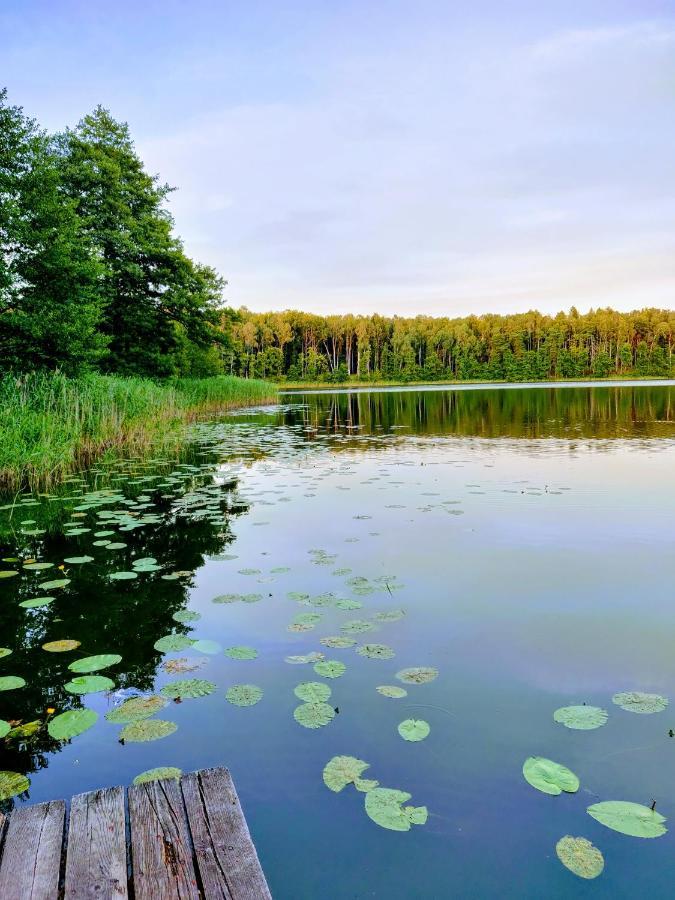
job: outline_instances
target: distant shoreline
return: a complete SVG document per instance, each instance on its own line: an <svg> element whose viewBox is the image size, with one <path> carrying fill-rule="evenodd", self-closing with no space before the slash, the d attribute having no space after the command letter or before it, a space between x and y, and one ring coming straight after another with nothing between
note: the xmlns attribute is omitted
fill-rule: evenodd
<svg viewBox="0 0 675 900"><path fill-rule="evenodd" d="M277 382L277 387L280 394L289 393L352 392L364 392L386 388L446 388L465 389L490 387L512 389L520 388L571 387L584 387L603 386L608 387L675 386L675 380L658 376L630 377L621 378L616 376L611 378L588 378L572 380L567 379L515 382L490 380L418 381L352 381L336 383L316 382Z"/></svg>

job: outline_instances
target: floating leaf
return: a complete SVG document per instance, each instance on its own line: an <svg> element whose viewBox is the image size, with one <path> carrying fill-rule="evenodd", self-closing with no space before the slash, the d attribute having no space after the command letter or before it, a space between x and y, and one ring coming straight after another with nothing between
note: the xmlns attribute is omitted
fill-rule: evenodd
<svg viewBox="0 0 675 900"><path fill-rule="evenodd" d="M35 735L41 728L43 724L41 720L33 720L33 721L14 726L10 731L8 735L8 739L15 739L24 740L29 739Z"/></svg>
<svg viewBox="0 0 675 900"><path fill-rule="evenodd" d="M342 676L346 669L345 664L339 661L323 660L314 664L314 671L323 677L334 678Z"/></svg>
<svg viewBox="0 0 675 900"><path fill-rule="evenodd" d="M92 727L98 719L98 713L90 709L79 709L67 711L56 716L49 722L47 730L50 736L56 740L67 740L80 734Z"/></svg>
<svg viewBox="0 0 675 900"><path fill-rule="evenodd" d="M55 580L44 582L39 585L40 589L47 590L57 589L64 588L70 583L70 579L58 579Z"/></svg>
<svg viewBox="0 0 675 900"><path fill-rule="evenodd" d="M183 657L179 658L165 660L160 667L170 674L181 674L194 671L202 667L207 661L201 658L192 658Z"/></svg>
<svg viewBox="0 0 675 900"><path fill-rule="evenodd" d="M320 639L320 643L325 646L336 649L345 649L353 647L356 643L356 640L350 638L339 636L331 636Z"/></svg>
<svg viewBox="0 0 675 900"><path fill-rule="evenodd" d="M430 734L430 726L425 720L407 719L400 723L398 727L399 734L404 740L412 742L417 742L425 739Z"/></svg>
<svg viewBox="0 0 675 900"><path fill-rule="evenodd" d="M252 706L259 702L263 695L263 690L254 685L242 684L231 686L226 693L226 699L232 704L239 706Z"/></svg>
<svg viewBox="0 0 675 900"><path fill-rule="evenodd" d="M301 700L307 703L319 703L326 702L330 697L332 692L329 685L319 682L303 682L296 686L294 690L295 695Z"/></svg>
<svg viewBox="0 0 675 900"><path fill-rule="evenodd" d="M10 771L0 771L0 800L7 800L28 790L30 783L29 779L24 775Z"/></svg>
<svg viewBox="0 0 675 900"><path fill-rule="evenodd" d="M26 563L23 565L23 569L29 571L40 571L48 569L54 566L54 562L32 562L30 563Z"/></svg>
<svg viewBox="0 0 675 900"><path fill-rule="evenodd" d="M79 659L69 664L68 669L73 672L80 673L88 673L97 671L118 664L123 658L117 654L100 654Z"/></svg>
<svg viewBox="0 0 675 900"><path fill-rule="evenodd" d="M82 556L65 558L63 562L70 564L85 564L90 562L94 560L94 557L86 555Z"/></svg>
<svg viewBox="0 0 675 900"><path fill-rule="evenodd" d="M608 717L607 712L601 708L592 706L578 705L556 709L553 716L554 721L568 728L578 730L590 730L598 728L606 724Z"/></svg>
<svg viewBox="0 0 675 900"><path fill-rule="evenodd" d="M40 608L51 604L55 598L46 596L48 597L37 598L21 601L18 605L23 608L28 609Z"/></svg>
<svg viewBox="0 0 675 900"><path fill-rule="evenodd" d="M401 619L406 615L405 610L401 609L393 609L395 610L382 611L375 614L373 618L379 622L394 622Z"/></svg>
<svg viewBox="0 0 675 900"><path fill-rule="evenodd" d="M0 691L5 691L12 690L24 687L26 683L24 679L18 676L13 676L4 676L0 677Z"/></svg>
<svg viewBox="0 0 675 900"><path fill-rule="evenodd" d="M194 642L192 639L180 634L169 634L157 640L154 644L154 648L161 652L173 652L183 650L193 646Z"/></svg>
<svg viewBox="0 0 675 900"><path fill-rule="evenodd" d="M201 614L192 610L179 610L173 614L172 618L176 621L182 623L187 623L197 621L201 618Z"/></svg>
<svg viewBox="0 0 675 900"><path fill-rule="evenodd" d="M157 740L168 736L177 730L177 726L175 722L158 719L144 719L127 724L120 734L120 740L131 742L145 742Z"/></svg>
<svg viewBox="0 0 675 900"><path fill-rule="evenodd" d="M664 816L648 807L630 801L604 801L592 805L587 808L588 814L605 826L626 835L643 838L653 838L663 835L667 830L664 824L666 820Z"/></svg>
<svg viewBox="0 0 675 900"><path fill-rule="evenodd" d="M640 692L622 692L615 694L612 698L612 702L625 710L641 714L649 714L659 712L665 710L669 703L668 698L655 694Z"/></svg>
<svg viewBox="0 0 675 900"><path fill-rule="evenodd" d="M376 626L371 622L364 620L360 620L351 620L345 623L341 626L341 630L346 633L351 633L353 634L366 632L375 629Z"/></svg>
<svg viewBox="0 0 675 900"><path fill-rule="evenodd" d="M325 766L323 772L323 778L324 782L329 789L335 792L340 792L349 784L356 784L357 781L362 781L360 777L366 769L370 767L368 763L350 756L335 756Z"/></svg>
<svg viewBox="0 0 675 900"><path fill-rule="evenodd" d="M409 793L394 789L377 787L365 794L365 810L369 817L377 824L386 829L398 831L409 831L412 824L424 824L427 819L427 807L421 807L401 806L412 797Z"/></svg>
<svg viewBox="0 0 675 900"><path fill-rule="evenodd" d="M227 604L236 602L241 600L242 595L235 593L230 593L226 594L219 595L213 598L211 602L217 604Z"/></svg>
<svg viewBox="0 0 675 900"><path fill-rule="evenodd" d="M179 780L182 774L182 770L175 767L158 767L142 772L133 779L133 784L136 785L158 780L174 779Z"/></svg>
<svg viewBox="0 0 675 900"><path fill-rule="evenodd" d="M402 670L396 673L396 677L405 683L414 684L420 684L427 683L434 680L439 674L437 669L433 667L410 667Z"/></svg>
<svg viewBox="0 0 675 900"><path fill-rule="evenodd" d="M294 719L301 725L307 728L314 729L327 725L335 716L335 711L332 706L324 702L314 702L310 703L303 703L294 710Z"/></svg>
<svg viewBox="0 0 675 900"><path fill-rule="evenodd" d="M323 653L313 652L305 655L291 655L284 658L284 662L291 664L307 664L317 662L325 658L324 657Z"/></svg>
<svg viewBox="0 0 675 900"><path fill-rule="evenodd" d="M340 598L335 601L335 607L339 609L346 610L355 610L363 608L363 604L361 601L355 600L351 598Z"/></svg>
<svg viewBox="0 0 675 900"><path fill-rule="evenodd" d="M63 639L48 642L42 645L42 648L48 652L64 652L71 651L79 647L81 642L70 639Z"/></svg>
<svg viewBox="0 0 675 900"><path fill-rule="evenodd" d="M114 682L109 678L103 676L93 675L85 675L74 678L63 686L69 693L78 694L85 694L108 691L114 688Z"/></svg>
<svg viewBox="0 0 675 900"><path fill-rule="evenodd" d="M0 573L0 579L5 579L13 577L19 575L18 570L2 570Z"/></svg>
<svg viewBox="0 0 675 900"><path fill-rule="evenodd" d="M386 697L399 699L407 696L407 691L401 687L388 685L385 685L379 686L376 689L380 694Z"/></svg>
<svg viewBox="0 0 675 900"><path fill-rule="evenodd" d="M189 699L201 697L209 695L215 691L216 685L211 681L200 679L183 679L171 683L163 687L160 691L162 696L172 699Z"/></svg>
<svg viewBox="0 0 675 900"><path fill-rule="evenodd" d="M580 877L587 879L592 879L599 876L604 868L604 859L602 854L588 839L581 837L574 837L567 835L560 839L556 845L556 853L562 864L572 872Z"/></svg>
<svg viewBox="0 0 675 900"><path fill-rule="evenodd" d="M573 772L564 766L548 759L539 757L529 757L523 765L523 775L530 785L547 794L558 795L563 791L573 793L579 789L579 780Z"/></svg>
<svg viewBox="0 0 675 900"><path fill-rule="evenodd" d="M221 652L222 648L218 642L206 639L197 639L192 644L193 649L209 655L213 655Z"/></svg>
<svg viewBox="0 0 675 900"><path fill-rule="evenodd" d="M133 697L125 701L105 714L107 720L116 724L125 724L145 719L150 717L166 706L168 701L164 697L156 695L144 696Z"/></svg>
<svg viewBox="0 0 675 900"><path fill-rule="evenodd" d="M356 652L360 655L368 658L379 659L389 659L395 656L394 650L386 645L378 644L364 644L358 648Z"/></svg>
<svg viewBox="0 0 675 900"><path fill-rule="evenodd" d="M138 578L138 573L135 571L119 571L112 573L108 576L110 580L132 580Z"/></svg>
<svg viewBox="0 0 675 900"><path fill-rule="evenodd" d="M228 648L224 651L226 656L233 659L246 660L251 660L257 658L259 652L253 648L246 646L236 646Z"/></svg>
<svg viewBox="0 0 675 900"><path fill-rule="evenodd" d="M302 633L310 631L314 629L315 625L311 624L301 623L290 623L287 627L287 631L294 633Z"/></svg>
<svg viewBox="0 0 675 900"><path fill-rule="evenodd" d="M0 739L4 738L11 730L11 725L7 721L0 719Z"/></svg>
<svg viewBox="0 0 675 900"><path fill-rule="evenodd" d="M0 659L5 657L9 655L13 652L12 650L8 648L4 648L0 647Z"/></svg>

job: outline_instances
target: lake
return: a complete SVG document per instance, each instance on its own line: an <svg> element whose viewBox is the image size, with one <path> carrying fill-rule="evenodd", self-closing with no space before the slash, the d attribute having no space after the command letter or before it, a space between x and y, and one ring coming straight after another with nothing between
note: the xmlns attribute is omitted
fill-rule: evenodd
<svg viewBox="0 0 675 900"><path fill-rule="evenodd" d="M675 385L419 388L284 394L280 404L197 424L176 453L108 462L73 478L50 496L5 498L0 516L0 644L12 651L0 661L0 716L14 728L3 741L0 769L29 776L29 791L2 804L33 803L132 780L159 765L192 769L226 764L231 770L274 897L281 898L534 898L670 896L673 892L675 803L675 613ZM426 821L401 832L382 827L365 812L364 796L352 783L335 793L323 783L323 767L338 754L368 762L362 777L411 794L410 805L428 808ZM607 799L655 805L671 830L657 840L630 837L603 826L586 808ZM152 719L173 723L159 739L137 722L120 743L124 723L104 717L134 695L153 695L183 679L207 682L163 705ZM555 843L565 835L586 837L603 853L606 868L595 880L582 880L559 863ZM523 777L523 763L533 755L555 760L579 776L579 791L552 796L533 788ZM587 704L607 711L607 723L593 730L573 730L553 720L557 708ZM93 709L98 721L68 741L55 739L46 726L68 709ZM614 694L635 690L672 698L665 711L639 715L612 702ZM423 740L404 740L397 729L405 720L424 721L431 729ZM101 654L118 654L98 671L76 661ZM293 690L306 681L329 686L298 691L317 704L306 709ZM375 690L383 685L403 689L407 695L393 698Z"/></svg>

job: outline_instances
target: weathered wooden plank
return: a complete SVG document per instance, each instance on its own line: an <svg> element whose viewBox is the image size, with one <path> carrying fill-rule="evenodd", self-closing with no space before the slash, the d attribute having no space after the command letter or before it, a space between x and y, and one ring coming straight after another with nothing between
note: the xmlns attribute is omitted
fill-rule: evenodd
<svg viewBox="0 0 675 900"><path fill-rule="evenodd" d="M183 776L181 785L205 900L271 900L271 896L241 808L236 790L228 770L223 768L203 770Z"/></svg>
<svg viewBox="0 0 675 900"><path fill-rule="evenodd" d="M65 899L70 900L88 900L93 897L99 900L124 900L128 897L125 816L125 792L121 786L77 795L72 799L68 835L65 883Z"/></svg>
<svg viewBox="0 0 675 900"><path fill-rule="evenodd" d="M166 780L144 783L130 788L128 794L131 838L133 883L136 900L182 900L200 897L192 856L190 838L180 786L176 780Z"/></svg>
<svg viewBox="0 0 675 900"><path fill-rule="evenodd" d="M10 816L0 868L0 899L5 900L54 900L58 894L65 815L65 804L62 800L15 809Z"/></svg>

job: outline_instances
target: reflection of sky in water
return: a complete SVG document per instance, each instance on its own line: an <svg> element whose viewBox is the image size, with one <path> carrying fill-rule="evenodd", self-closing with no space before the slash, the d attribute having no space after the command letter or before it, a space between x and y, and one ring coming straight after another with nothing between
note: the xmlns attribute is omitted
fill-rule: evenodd
<svg viewBox="0 0 675 900"><path fill-rule="evenodd" d="M610 704L614 691L640 689L674 695L675 673L672 545L675 528L674 440L517 439L513 431L525 408L510 406L505 437L494 441L469 435L483 434L485 407L465 408L475 427L443 437L433 428L392 431L386 408L372 409L359 436L330 436L321 425L310 441L300 426L308 416L325 423L329 398L305 399L311 408L262 417L262 430L255 432L244 415L220 431L230 451L239 447L243 463L222 462L221 475L239 477L237 493L252 503L250 511L231 521L237 560L208 562L197 569L189 607L203 613L193 635L257 647L261 656L251 663L213 655L197 675L217 682L216 695L170 707L161 715L179 723L175 735L153 744L120 747L113 726L96 727L49 758L49 767L33 775L31 802L123 781L154 765L177 765L185 769L226 763L233 771L275 897L489 897L532 898L668 896L675 873L670 837L646 842L613 833L587 817L585 807L599 799L655 800L663 815L675 817L672 793L675 741L666 737L673 715L636 716ZM347 663L346 675L330 682L340 713L327 728L308 732L293 721L294 685L316 677L310 666L287 666L283 656L319 650L318 637L340 633L341 622L397 607L408 610L404 620L382 626L359 639L389 644L397 655L389 661L363 659L351 650L327 650L327 656ZM409 792L431 811L428 824L403 835L380 830L363 814L363 797L350 789L334 796L322 785L321 768L334 754L353 754L371 763L368 775ZM323 619L314 632L291 634L285 628L297 614L314 610L287 599L289 590L352 596L344 578L330 573L343 565L368 578L395 574L406 588L362 597L365 609L349 612L320 607ZM526 786L520 772L528 755L550 756L575 770L583 786L576 796L547 797ZM606 856L606 871L589 885L565 871L554 856L555 842L565 833L590 837ZM551 721L556 707L583 702L602 706L610 712L609 724L595 732L570 732ZM380 697L374 687L395 682L394 673L409 665L437 665L441 677L397 701ZM235 681L260 684L266 697L252 709L230 707L222 695ZM421 744L407 744L395 733L398 722L412 716L428 720L432 734ZM263 592L261 603L219 606L209 602L217 593ZM310 564L312 547L337 555L334 566ZM120 653L135 638L131 621L128 635L120 635ZM105 712L106 698L96 694L87 704ZM250 459L256 439L265 454L258 462ZM630 427L620 414L605 429ZM290 572L266 579L276 566L290 566ZM652 390L651 401L663 413L664 401ZM262 576L239 574L246 567L262 569ZM499 406L488 410L493 425L499 421ZM181 539L199 541L188 529Z"/></svg>

